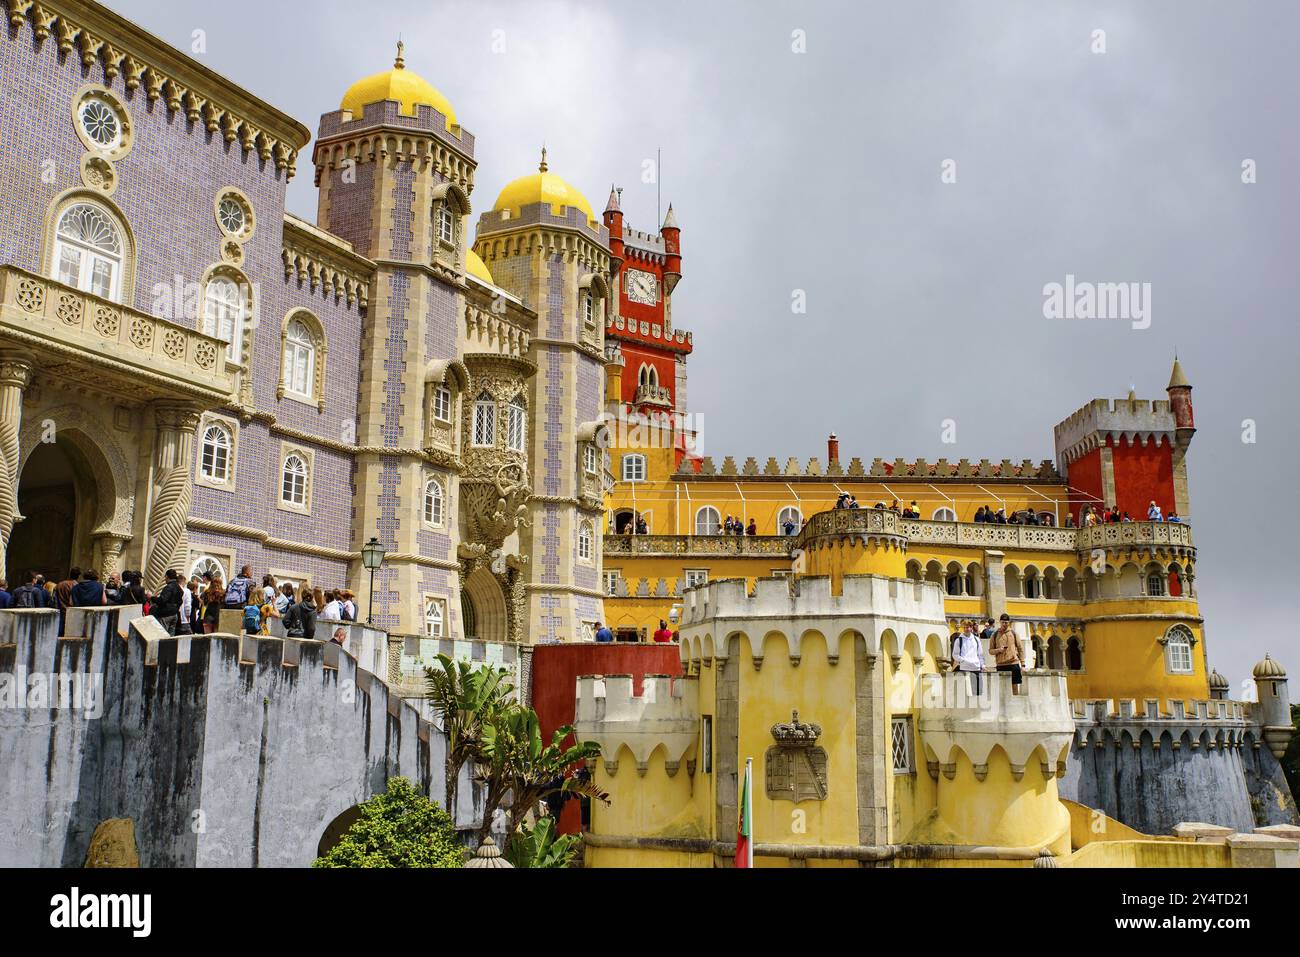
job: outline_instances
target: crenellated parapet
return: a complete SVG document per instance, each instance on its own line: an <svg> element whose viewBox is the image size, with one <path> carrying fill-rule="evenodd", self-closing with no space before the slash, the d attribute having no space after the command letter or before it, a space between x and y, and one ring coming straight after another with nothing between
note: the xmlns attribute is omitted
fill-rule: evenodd
<svg viewBox="0 0 1300 957"><path fill-rule="evenodd" d="M582 676L577 679L577 699L574 725L579 739L596 741L601 747L603 769L611 776L617 774L621 750L625 748L631 755L641 776L645 774L652 754L662 747L668 776L675 776L683 759L687 759L688 773L694 774L693 748L698 741L700 717L698 680L690 677L673 678L667 675L644 675L641 695L635 694L632 675L603 676Z"/></svg>
<svg viewBox="0 0 1300 957"><path fill-rule="evenodd" d="M1140 748L1145 737L1156 752L1166 747L1173 751L1190 750L1240 749L1248 745L1258 749L1269 745L1264 736L1265 722L1259 704L1223 699L1088 699L1072 701L1076 745L1081 748Z"/></svg>
<svg viewBox="0 0 1300 957"><path fill-rule="evenodd" d="M684 591L680 636L684 661L708 662L729 657L728 640L733 634L748 642L755 667L762 667L765 639L775 633L785 637L791 662L799 664L803 637L813 632L824 638L831 664L837 663L842 639L846 634L863 639L867 656L879 655L886 636L891 633L900 641L909 634L919 635L922 646L930 635L942 636L946 648L947 627L944 616L943 597L937 584L875 575L845 575L835 592L830 577L808 576L793 581L779 577L758 579L751 593L743 579L716 580Z"/></svg>
<svg viewBox="0 0 1300 957"><path fill-rule="evenodd" d="M1065 466L1108 442L1117 445L1173 445L1176 437L1177 425L1171 403L1167 400L1145 400L1132 397L1122 399L1096 399L1078 410L1056 426L1054 432L1058 461Z"/></svg>
<svg viewBox="0 0 1300 957"><path fill-rule="evenodd" d="M937 779L940 772L950 781L955 773L955 755L960 752L969 760L977 780L984 781L987 774L990 756L996 746L1006 753L1013 779L1020 782L1029 762L1037 752L1044 779L1065 773L1064 753L1075 729L1065 677L1057 673L1024 675L1023 694L1015 695L1007 674L983 674L981 694L974 694L967 673L922 674L921 698L918 710L918 729L924 746L936 759L927 762L932 777Z"/></svg>

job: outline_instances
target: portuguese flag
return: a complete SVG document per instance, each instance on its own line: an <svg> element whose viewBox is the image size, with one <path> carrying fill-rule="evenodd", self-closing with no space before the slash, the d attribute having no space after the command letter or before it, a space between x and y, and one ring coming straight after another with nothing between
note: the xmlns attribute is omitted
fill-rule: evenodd
<svg viewBox="0 0 1300 957"><path fill-rule="evenodd" d="M739 805L738 828L735 862L735 868L753 868L752 819L752 758L748 758L746 762Z"/></svg>

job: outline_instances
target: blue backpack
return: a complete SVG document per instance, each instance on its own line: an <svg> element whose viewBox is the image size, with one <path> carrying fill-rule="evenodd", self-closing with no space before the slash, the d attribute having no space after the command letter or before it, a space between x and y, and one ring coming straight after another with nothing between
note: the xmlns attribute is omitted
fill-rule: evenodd
<svg viewBox="0 0 1300 957"><path fill-rule="evenodd" d="M243 621L245 631L249 633L255 633L260 630L260 611L256 606L250 605L244 608Z"/></svg>

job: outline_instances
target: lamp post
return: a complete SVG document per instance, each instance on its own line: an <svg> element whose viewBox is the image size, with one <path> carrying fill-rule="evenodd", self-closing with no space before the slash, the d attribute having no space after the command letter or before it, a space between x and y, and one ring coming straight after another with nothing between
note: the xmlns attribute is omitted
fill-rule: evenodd
<svg viewBox="0 0 1300 957"><path fill-rule="evenodd" d="M373 624L374 584L375 571L382 565L386 550L376 537L372 537L361 549L361 558L363 566L370 571L370 584L369 607L367 624Z"/></svg>

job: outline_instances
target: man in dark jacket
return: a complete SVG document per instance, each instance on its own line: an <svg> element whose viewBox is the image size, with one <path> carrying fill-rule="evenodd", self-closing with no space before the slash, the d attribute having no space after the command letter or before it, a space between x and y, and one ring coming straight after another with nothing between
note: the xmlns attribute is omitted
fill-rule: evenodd
<svg viewBox="0 0 1300 957"><path fill-rule="evenodd" d="M106 604L104 585L98 580L98 574L92 569L88 569L83 573L81 581L72 588L70 596L70 607L86 607L101 606Z"/></svg>
<svg viewBox="0 0 1300 957"><path fill-rule="evenodd" d="M36 583L37 576L29 570L24 577L24 583L17 588L13 594L15 608L45 608L45 593Z"/></svg>
<svg viewBox="0 0 1300 957"><path fill-rule="evenodd" d="M167 569L165 583L158 595L153 598L150 609L151 613L167 631L171 636L177 633L179 612L183 601L183 595L175 569Z"/></svg>

